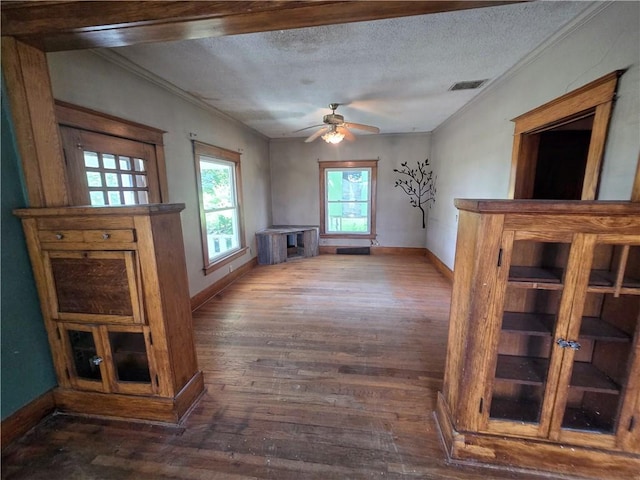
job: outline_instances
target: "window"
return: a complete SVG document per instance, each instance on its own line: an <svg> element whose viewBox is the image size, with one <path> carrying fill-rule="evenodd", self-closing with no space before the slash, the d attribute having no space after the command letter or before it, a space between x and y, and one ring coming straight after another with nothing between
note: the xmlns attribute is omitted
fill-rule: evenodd
<svg viewBox="0 0 640 480"><path fill-rule="evenodd" d="M164 173L164 160L162 140L163 131L62 102L56 102L56 114L59 125L66 162L66 173L72 205L90 205L95 206L118 205L134 205L161 202L166 196L166 177Z"/></svg>
<svg viewBox="0 0 640 480"><path fill-rule="evenodd" d="M377 168L377 161L334 161L320 163L321 224L320 235L326 238L375 238L375 203Z"/></svg>
<svg viewBox="0 0 640 480"><path fill-rule="evenodd" d="M243 254L246 250L244 239L241 204L240 157L239 153L194 141L194 150L198 187L205 274L209 273Z"/></svg>

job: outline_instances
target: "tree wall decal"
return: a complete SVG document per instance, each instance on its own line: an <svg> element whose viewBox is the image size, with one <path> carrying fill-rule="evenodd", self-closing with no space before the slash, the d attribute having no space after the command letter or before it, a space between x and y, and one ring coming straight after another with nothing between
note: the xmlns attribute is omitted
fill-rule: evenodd
<svg viewBox="0 0 640 480"><path fill-rule="evenodd" d="M432 170L426 171L430 161L426 158L423 162L417 161L417 169L413 169L409 167L407 162L401 163L401 168L392 170L402 176L396 180L394 187L401 187L404 192L410 197L410 204L415 208L419 208L422 214L422 229L426 228L425 217L425 212L423 205L428 204L431 208L431 203L435 201L436 188L435 185L435 178Z"/></svg>

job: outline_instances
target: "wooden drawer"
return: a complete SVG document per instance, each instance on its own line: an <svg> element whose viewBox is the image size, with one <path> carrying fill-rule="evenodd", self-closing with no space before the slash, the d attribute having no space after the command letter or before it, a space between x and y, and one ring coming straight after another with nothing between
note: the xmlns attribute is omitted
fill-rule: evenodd
<svg viewBox="0 0 640 480"><path fill-rule="evenodd" d="M39 239L41 243L45 244L94 243L102 244L117 243L132 243L136 241L135 230L131 229L104 229L102 230L42 230L38 232Z"/></svg>

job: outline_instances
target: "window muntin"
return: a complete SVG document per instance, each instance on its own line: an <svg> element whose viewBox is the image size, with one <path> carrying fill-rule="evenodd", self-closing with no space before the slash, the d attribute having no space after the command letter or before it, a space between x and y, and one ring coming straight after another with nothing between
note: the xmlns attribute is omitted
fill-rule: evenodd
<svg viewBox="0 0 640 480"><path fill-rule="evenodd" d="M83 154L85 171L91 206L149 204L149 190L146 165L147 160L140 158L136 158L108 153L97 152L85 150Z"/></svg>
<svg viewBox="0 0 640 480"><path fill-rule="evenodd" d="M377 169L377 161L320 162L321 220L321 236L328 237L375 238L375 193Z"/></svg>
<svg viewBox="0 0 640 480"><path fill-rule="evenodd" d="M194 142L194 146L200 204L201 224L205 273L209 273L244 251L244 245L241 204L240 163L239 154L205 144Z"/></svg>

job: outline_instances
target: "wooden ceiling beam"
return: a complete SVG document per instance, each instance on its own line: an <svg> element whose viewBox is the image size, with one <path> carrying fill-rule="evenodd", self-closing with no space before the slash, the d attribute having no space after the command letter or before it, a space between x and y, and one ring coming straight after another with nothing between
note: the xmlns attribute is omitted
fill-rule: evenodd
<svg viewBox="0 0 640 480"><path fill-rule="evenodd" d="M12 36L47 52L90 48L126 46L141 43L170 41L307 27L436 13L517 3L517 1L440 1L216 1L103 1L87 2L81 1L1 2L1 34Z"/></svg>

